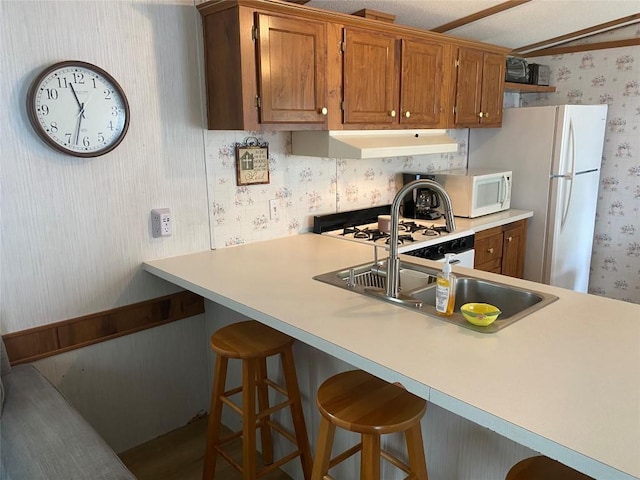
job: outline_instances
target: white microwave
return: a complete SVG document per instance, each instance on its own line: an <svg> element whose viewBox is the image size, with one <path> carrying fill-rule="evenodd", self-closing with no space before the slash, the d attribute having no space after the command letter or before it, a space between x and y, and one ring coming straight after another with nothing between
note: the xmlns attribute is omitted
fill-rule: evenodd
<svg viewBox="0 0 640 480"><path fill-rule="evenodd" d="M487 169L458 169L439 172L435 172L435 181L443 186L452 201L453 212L454 216L473 218L509 209L510 205L512 172L510 171Z"/></svg>

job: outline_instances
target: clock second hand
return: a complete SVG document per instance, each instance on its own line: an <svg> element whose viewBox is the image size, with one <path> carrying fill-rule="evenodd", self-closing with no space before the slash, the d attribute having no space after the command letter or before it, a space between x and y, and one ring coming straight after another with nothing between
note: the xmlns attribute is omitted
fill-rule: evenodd
<svg viewBox="0 0 640 480"><path fill-rule="evenodd" d="M77 117L76 133L75 138L75 144L78 145L81 122L84 117L84 104L80 104L80 108L81 108L80 112Z"/></svg>

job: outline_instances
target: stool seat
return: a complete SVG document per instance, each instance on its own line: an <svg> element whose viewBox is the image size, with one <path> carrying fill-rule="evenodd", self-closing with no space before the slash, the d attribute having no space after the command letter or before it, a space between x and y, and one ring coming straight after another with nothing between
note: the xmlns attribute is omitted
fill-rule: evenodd
<svg viewBox="0 0 640 480"><path fill-rule="evenodd" d="M360 370L356 370L335 375L322 384L317 393L317 404L320 412L338 427L358 433L373 434L384 434L404 431L421 419L426 410L426 401L408 392L398 385L391 384Z"/></svg>
<svg viewBox="0 0 640 480"><path fill-rule="evenodd" d="M210 340L211 348L218 354L227 357L237 359L247 359L265 357L271 356L280 352L289 347L293 344L294 339L268 326L255 321L246 321L235 324L231 324L216 331L212 336Z"/></svg>
<svg viewBox="0 0 640 480"><path fill-rule="evenodd" d="M537 456L522 460L513 466L509 471L505 480L593 480L592 478L585 475L550 458L543 456Z"/></svg>
<svg viewBox="0 0 640 480"><path fill-rule="evenodd" d="M366 480L379 480L381 476L381 459L383 458L409 475L407 478L418 480L427 480L427 470L420 422L426 410L426 401L414 395L397 385L391 384L359 369L338 374L326 380L319 388L316 399L321 418L315 457L311 480L322 480L331 479L328 473L330 469L360 451L360 478ZM408 464L381 448L381 434L403 432L406 440L408 457ZM360 434L362 442L331 459L334 436L337 427Z"/></svg>

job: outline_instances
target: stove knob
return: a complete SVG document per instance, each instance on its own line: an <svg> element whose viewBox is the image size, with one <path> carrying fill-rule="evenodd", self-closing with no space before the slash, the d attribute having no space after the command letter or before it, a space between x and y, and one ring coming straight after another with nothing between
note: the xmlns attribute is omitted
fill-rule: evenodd
<svg viewBox="0 0 640 480"><path fill-rule="evenodd" d="M438 254L440 255L444 255L445 253L445 248L443 246L439 246L437 249Z"/></svg>
<svg viewBox="0 0 640 480"><path fill-rule="evenodd" d="M450 249L452 250L456 250L458 249L460 245L458 240L453 240L450 245Z"/></svg>
<svg viewBox="0 0 640 480"><path fill-rule="evenodd" d="M459 247L462 248L466 247L466 243L467 243L466 239L462 238L464 239L461 239L459 243Z"/></svg>

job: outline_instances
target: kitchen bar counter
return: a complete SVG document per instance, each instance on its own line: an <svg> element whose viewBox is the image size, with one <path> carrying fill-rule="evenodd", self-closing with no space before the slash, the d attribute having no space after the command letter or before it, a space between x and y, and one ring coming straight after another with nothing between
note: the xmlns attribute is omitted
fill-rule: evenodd
<svg viewBox="0 0 640 480"><path fill-rule="evenodd" d="M314 234L304 234L264 242L146 262L144 270L284 332L316 348L389 381L401 381L407 389L433 403L598 479L632 479L640 476L640 306L459 267L455 271L558 295L559 300L494 334L482 334L394 305L312 280L312 276L373 260L372 247ZM432 266L437 263L404 256L405 260Z"/></svg>

